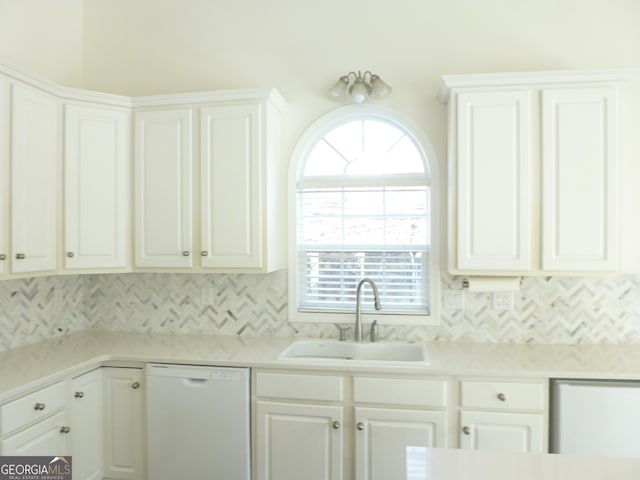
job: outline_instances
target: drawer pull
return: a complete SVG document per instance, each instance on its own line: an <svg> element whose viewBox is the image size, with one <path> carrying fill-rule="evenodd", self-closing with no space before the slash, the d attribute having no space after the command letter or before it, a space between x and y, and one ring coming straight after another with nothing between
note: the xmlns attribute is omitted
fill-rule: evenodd
<svg viewBox="0 0 640 480"><path fill-rule="evenodd" d="M6 254L0 254L0 261L2 261L6 260Z"/></svg>
<svg viewBox="0 0 640 480"><path fill-rule="evenodd" d="M62 426L59 433L66 434L70 432L70 427L66 426Z"/></svg>
<svg viewBox="0 0 640 480"><path fill-rule="evenodd" d="M462 431L465 435L469 435L471 434L471 430L468 426L464 426L462 429Z"/></svg>
<svg viewBox="0 0 640 480"><path fill-rule="evenodd" d="M202 251L201 254L201 256L205 257L208 256L208 251Z"/></svg>
<svg viewBox="0 0 640 480"><path fill-rule="evenodd" d="M182 254L185 258L186 257L190 256L190 252L188 251L183 251Z"/></svg>
<svg viewBox="0 0 640 480"><path fill-rule="evenodd" d="M362 431L365 429L365 425L361 422L358 422L356 426L357 430Z"/></svg>
<svg viewBox="0 0 640 480"><path fill-rule="evenodd" d="M16 253L15 258L18 260L22 260L26 258L26 255L23 253Z"/></svg>
<svg viewBox="0 0 640 480"><path fill-rule="evenodd" d="M42 403L39 402L34 405L34 410L41 411L45 409L46 405L43 403Z"/></svg>
<svg viewBox="0 0 640 480"><path fill-rule="evenodd" d="M74 397L77 398L83 398L84 396L84 392L82 392L78 391L77 393L76 391Z"/></svg>
<svg viewBox="0 0 640 480"><path fill-rule="evenodd" d="M134 389L138 389L140 387L140 383L139 382L135 382L132 384L132 388Z"/></svg>
<svg viewBox="0 0 640 480"><path fill-rule="evenodd" d="M332 424L332 428L336 430L340 428L340 422L338 421L333 421Z"/></svg>
<svg viewBox="0 0 640 480"><path fill-rule="evenodd" d="M499 393L497 396L498 400L502 401L502 402L506 401L506 397L504 393Z"/></svg>

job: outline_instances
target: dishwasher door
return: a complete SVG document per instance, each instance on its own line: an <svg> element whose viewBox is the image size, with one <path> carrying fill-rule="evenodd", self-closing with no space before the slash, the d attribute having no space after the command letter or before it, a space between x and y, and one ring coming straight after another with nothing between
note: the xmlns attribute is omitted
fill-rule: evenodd
<svg viewBox="0 0 640 480"><path fill-rule="evenodd" d="M212 480L216 479L235 480L250 480L250 397L249 388L250 376L248 368L212 367L158 364L147 364L147 417L148 479L153 480Z"/></svg>
<svg viewBox="0 0 640 480"><path fill-rule="evenodd" d="M558 379L551 382L551 433L550 452L557 453L640 458L640 443L637 436L640 431L640 381L564 380Z"/></svg>

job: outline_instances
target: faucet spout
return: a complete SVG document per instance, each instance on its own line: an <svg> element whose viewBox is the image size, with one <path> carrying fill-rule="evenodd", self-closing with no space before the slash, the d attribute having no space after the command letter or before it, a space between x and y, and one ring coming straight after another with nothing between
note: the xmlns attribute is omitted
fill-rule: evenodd
<svg viewBox="0 0 640 480"><path fill-rule="evenodd" d="M381 306L377 286L370 278L362 278L358 284L356 292L356 315L354 333L354 340L357 342L362 342L363 338L362 329L361 306L361 291L364 284L369 284L373 290L374 298L374 306L376 310L380 310Z"/></svg>

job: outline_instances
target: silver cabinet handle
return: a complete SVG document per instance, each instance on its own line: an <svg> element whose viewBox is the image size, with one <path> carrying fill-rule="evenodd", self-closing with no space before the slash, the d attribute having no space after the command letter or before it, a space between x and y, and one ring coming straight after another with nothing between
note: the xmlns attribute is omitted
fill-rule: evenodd
<svg viewBox="0 0 640 480"><path fill-rule="evenodd" d="M2 261L6 260L6 254L0 254L0 261Z"/></svg>
<svg viewBox="0 0 640 480"><path fill-rule="evenodd" d="M465 435L469 435L471 434L471 430L468 426L464 426L462 429L462 431Z"/></svg>
<svg viewBox="0 0 640 480"><path fill-rule="evenodd" d="M74 397L77 398L83 398L84 396L84 392L82 392L78 391L77 393L76 391Z"/></svg>
<svg viewBox="0 0 640 480"><path fill-rule="evenodd" d="M332 424L332 428L337 430L338 429L340 428L340 422L338 421L333 421Z"/></svg>
<svg viewBox="0 0 640 480"><path fill-rule="evenodd" d="M190 252L188 251L183 251L182 254L185 258L186 257L190 256Z"/></svg>
<svg viewBox="0 0 640 480"><path fill-rule="evenodd" d="M138 389L140 387L140 383L139 382L135 382L132 384L132 388L134 389Z"/></svg>
<svg viewBox="0 0 640 480"><path fill-rule="evenodd" d="M62 426L59 433L66 434L70 432L70 427L66 426Z"/></svg>
<svg viewBox="0 0 640 480"><path fill-rule="evenodd" d="M356 426L357 430L362 431L365 429L365 425L361 422L358 422Z"/></svg>
<svg viewBox="0 0 640 480"><path fill-rule="evenodd" d="M66 254L68 258L73 258L74 256L74 252L68 251L70 252L66 252L68 253Z"/></svg>
<svg viewBox="0 0 640 480"><path fill-rule="evenodd" d="M26 255L23 253L16 253L15 258L19 260L22 260L26 258Z"/></svg>
<svg viewBox="0 0 640 480"><path fill-rule="evenodd" d="M45 404L39 402L34 405L34 410L41 411L45 409Z"/></svg>
<svg viewBox="0 0 640 480"><path fill-rule="evenodd" d="M497 396L498 400L502 401L502 402L506 401L506 397L504 393L499 393Z"/></svg>
<svg viewBox="0 0 640 480"><path fill-rule="evenodd" d="M202 251L201 254L201 256L205 257L208 256L208 251Z"/></svg>

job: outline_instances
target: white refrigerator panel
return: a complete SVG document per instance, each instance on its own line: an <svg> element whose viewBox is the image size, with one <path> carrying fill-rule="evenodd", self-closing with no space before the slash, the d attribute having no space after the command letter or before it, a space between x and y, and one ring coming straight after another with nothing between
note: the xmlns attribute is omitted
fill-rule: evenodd
<svg viewBox="0 0 640 480"><path fill-rule="evenodd" d="M637 436L640 431L640 382L625 381L573 380L554 380L552 384L552 399L551 452L555 453L640 458L640 443Z"/></svg>

